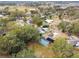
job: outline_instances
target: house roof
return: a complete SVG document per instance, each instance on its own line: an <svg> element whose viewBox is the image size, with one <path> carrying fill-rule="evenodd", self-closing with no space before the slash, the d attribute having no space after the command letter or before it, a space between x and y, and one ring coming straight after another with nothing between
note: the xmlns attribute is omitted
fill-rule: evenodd
<svg viewBox="0 0 79 59"><path fill-rule="evenodd" d="M2 30L0 30L0 35L3 35L4 33L4 31Z"/></svg>
<svg viewBox="0 0 79 59"><path fill-rule="evenodd" d="M0 17L3 17L5 15L0 14Z"/></svg>
<svg viewBox="0 0 79 59"><path fill-rule="evenodd" d="M27 20L28 25L29 24L32 24L33 23L32 19L31 19Z"/></svg>
<svg viewBox="0 0 79 59"><path fill-rule="evenodd" d="M77 42L76 46L79 47L79 42Z"/></svg>
<svg viewBox="0 0 79 59"><path fill-rule="evenodd" d="M24 21L22 20L16 20L17 24L23 26L24 26Z"/></svg>
<svg viewBox="0 0 79 59"><path fill-rule="evenodd" d="M68 43L69 43L73 45L74 45L78 44L76 43L79 42L79 38L75 36L70 36L69 39L68 41L67 39Z"/></svg>
<svg viewBox="0 0 79 59"><path fill-rule="evenodd" d="M52 20L48 19L44 21L48 22L46 23L50 23L54 21Z"/></svg>
<svg viewBox="0 0 79 59"><path fill-rule="evenodd" d="M55 32L53 34L53 38L54 38L60 33Z"/></svg>
<svg viewBox="0 0 79 59"><path fill-rule="evenodd" d="M71 36L70 35L69 40L79 40L79 38L75 36Z"/></svg>
<svg viewBox="0 0 79 59"><path fill-rule="evenodd" d="M46 32L41 28L38 28L39 33L43 33L42 34Z"/></svg>
<svg viewBox="0 0 79 59"><path fill-rule="evenodd" d="M48 37L47 39L49 42L53 42L54 40L52 38Z"/></svg>

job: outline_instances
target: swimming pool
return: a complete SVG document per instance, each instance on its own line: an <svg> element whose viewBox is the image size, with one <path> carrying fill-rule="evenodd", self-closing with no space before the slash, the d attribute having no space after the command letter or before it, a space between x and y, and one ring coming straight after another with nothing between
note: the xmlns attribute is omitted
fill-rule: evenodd
<svg viewBox="0 0 79 59"><path fill-rule="evenodd" d="M40 42L40 44L44 46L48 46L49 42L49 41L42 38L39 42Z"/></svg>

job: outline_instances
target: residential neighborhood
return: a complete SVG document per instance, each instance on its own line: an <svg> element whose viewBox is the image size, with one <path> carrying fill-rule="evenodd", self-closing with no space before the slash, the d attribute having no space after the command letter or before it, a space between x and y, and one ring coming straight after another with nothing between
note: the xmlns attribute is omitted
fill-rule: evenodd
<svg viewBox="0 0 79 59"><path fill-rule="evenodd" d="M63 1L57 2L59 1L36 1L38 2L32 1L4 1L6 2L0 1L0 58L79 58L79 2L73 1L72 2L68 1L67 2Z"/></svg>

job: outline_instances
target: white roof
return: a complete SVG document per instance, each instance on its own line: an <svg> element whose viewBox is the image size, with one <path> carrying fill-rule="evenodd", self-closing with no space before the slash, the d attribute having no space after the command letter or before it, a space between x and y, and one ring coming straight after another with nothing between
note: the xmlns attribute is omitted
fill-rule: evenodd
<svg viewBox="0 0 79 59"><path fill-rule="evenodd" d="M24 26L24 21L22 20L18 20L16 21L18 25Z"/></svg>
<svg viewBox="0 0 79 59"><path fill-rule="evenodd" d="M39 33L45 33L45 31L44 31L40 28L38 28Z"/></svg>
<svg viewBox="0 0 79 59"><path fill-rule="evenodd" d="M68 42L69 43L73 45L79 46L79 38L75 36L70 36Z"/></svg>
<svg viewBox="0 0 79 59"><path fill-rule="evenodd" d="M29 14L31 14L31 12L27 12L26 15Z"/></svg>
<svg viewBox="0 0 79 59"><path fill-rule="evenodd" d="M55 32L53 34L53 38L54 38L60 33Z"/></svg>
<svg viewBox="0 0 79 59"><path fill-rule="evenodd" d="M4 16L0 14L0 17L2 17Z"/></svg>
<svg viewBox="0 0 79 59"><path fill-rule="evenodd" d="M41 28L45 31L48 31L48 28Z"/></svg>
<svg viewBox="0 0 79 59"><path fill-rule="evenodd" d="M31 8L28 10L37 10L35 8Z"/></svg>
<svg viewBox="0 0 79 59"><path fill-rule="evenodd" d="M71 36L70 39L75 40L79 40L79 38L75 36Z"/></svg>
<svg viewBox="0 0 79 59"><path fill-rule="evenodd" d="M48 19L44 21L47 21L45 22L51 23L53 20Z"/></svg>
<svg viewBox="0 0 79 59"><path fill-rule="evenodd" d="M79 42L77 42L76 47L79 47Z"/></svg>

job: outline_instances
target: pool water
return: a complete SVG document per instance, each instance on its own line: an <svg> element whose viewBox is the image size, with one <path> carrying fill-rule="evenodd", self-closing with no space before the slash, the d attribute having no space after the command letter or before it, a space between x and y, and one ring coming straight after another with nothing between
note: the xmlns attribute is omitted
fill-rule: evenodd
<svg viewBox="0 0 79 59"><path fill-rule="evenodd" d="M49 42L48 40L42 39L39 41L41 45L46 46L48 46Z"/></svg>

